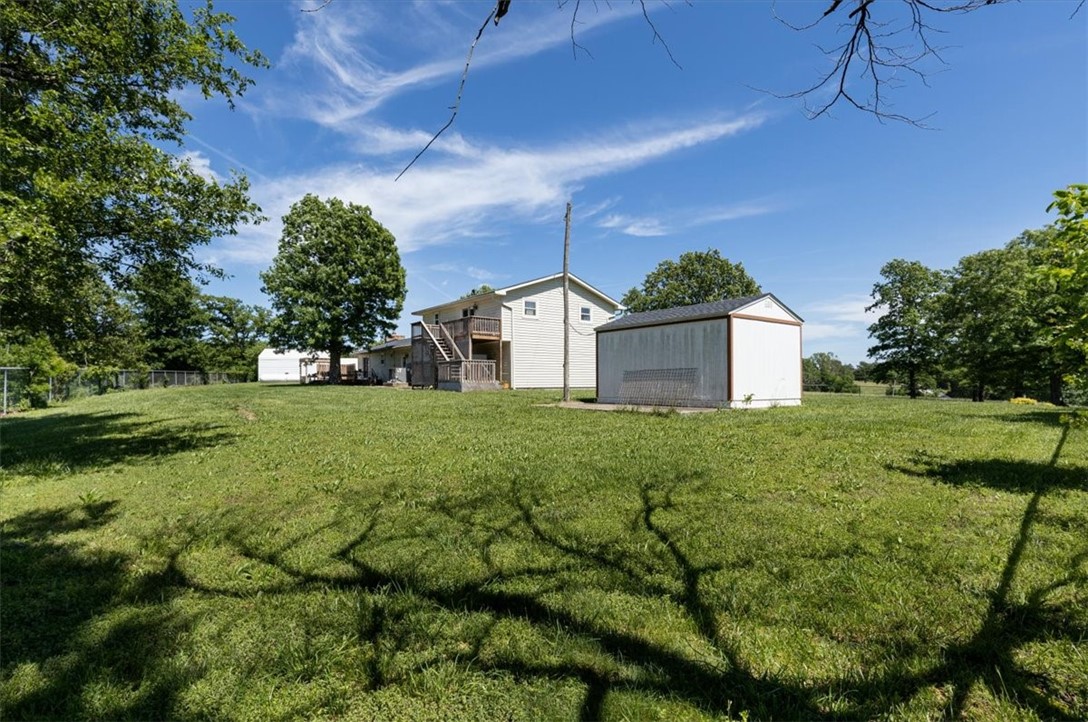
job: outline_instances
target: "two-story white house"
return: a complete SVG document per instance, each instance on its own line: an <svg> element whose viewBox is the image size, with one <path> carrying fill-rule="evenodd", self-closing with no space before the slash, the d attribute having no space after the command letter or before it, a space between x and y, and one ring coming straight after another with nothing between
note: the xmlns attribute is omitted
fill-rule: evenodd
<svg viewBox="0 0 1088 722"><path fill-rule="evenodd" d="M500 388L537 388L560 387L563 383L563 273L552 275L412 312L423 319L412 325L412 384L454 390ZM595 328L609 321L622 307L620 303L572 274L569 278L570 358L570 384L574 387L594 387L596 382Z"/></svg>

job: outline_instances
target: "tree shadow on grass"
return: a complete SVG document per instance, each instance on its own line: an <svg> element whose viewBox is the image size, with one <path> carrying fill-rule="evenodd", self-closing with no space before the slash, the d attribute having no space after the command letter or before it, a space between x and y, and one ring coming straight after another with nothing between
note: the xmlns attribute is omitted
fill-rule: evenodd
<svg viewBox="0 0 1088 722"><path fill-rule="evenodd" d="M1062 577L1028 591L1023 602L1010 600L1010 592L1040 516L1040 504L1050 491L1088 491L1088 468L1056 466L1072 426L1065 424L1050 460L1047 464L996 460L964 460L949 462L925 458L915 459L922 469L895 469L953 485L979 485L1007 492L1032 494L1020 522L1018 535L1006 560L998 585L991 593L987 612L978 630L969 640L943 650L945 661L934 670L914 680L900 680L900 684L912 688L926 683L952 690L947 710L952 719L964 719L972 687L982 685L996 698L1012 698L1017 704L1044 719L1069 720L1084 719L1088 709L1088 694L1083 698L1062 699L1053 693L1051 681L1046 675L1026 669L1017 658L1017 651L1034 642L1064 640L1076 645L1088 637L1088 620L1071 607L1050 599L1057 591L1082 588L1088 581L1088 548L1072 556Z"/></svg>
<svg viewBox="0 0 1088 722"><path fill-rule="evenodd" d="M187 422L175 419L148 420L136 413L97 412L93 413L70 413L5 420L1 429L3 448L0 466L10 474L34 476L53 476L67 474L83 469L96 469L137 459L152 459L198 449L212 447L232 441L235 437L221 425Z"/></svg>
<svg viewBox="0 0 1088 722"><path fill-rule="evenodd" d="M0 704L3 719L165 719L172 715L176 693L194 680L191 675L171 665L168 659L189 624L165 605L143 604L138 596L150 599L149 589L157 583L153 578L144 579L136 596L125 578L128 561L127 556L66 540L61 535L104 528L116 518L116 501L100 502L26 513L3 522L0 550L3 656L0 666Z"/></svg>
<svg viewBox="0 0 1088 722"><path fill-rule="evenodd" d="M627 482L626 531L592 534L566 523L538 493L534 480L516 474L494 480L475 495L438 497L425 503L427 524L416 527L403 523L404 494L391 485L347 521L357 530L321 555L336 568L301 561L295 550L327 534L344 535L344 519L273 542L252 535L255 524L240 522L217 533L216 540L256 564L275 568L274 580L246 589L218 586L173 559L155 583L159 591L235 598L335 591L357 595L360 610L354 631L367 690L410 683L413 674L444 664L529 682L533 689L554 681L577 682L584 690L577 715L584 721L610 716L612 695L633 693L649 700L680 703L705 714L727 717L746 712L755 719L867 719L888 716L929 690L947 696L945 715L956 720L970 715L978 689L1045 719L1077 719L1088 713L1088 699L1021 663L1020 651L1037 642L1058 641L1078 645L1088 634L1084 616L1058 597L1085 582L1086 548L1053 578L1015 598L1010 594L1048 490L1081 491L1079 470L1056 466L1069 429L1065 429L1049 464L923 460L909 472L950 484L983 484L1032 495L983 619L964 621L975 632L963 641L940 648L915 649L894 636L877 643L891 670L882 674L806 679L796 673L763 671L722 630L729 603L708 597L709 576L727 567L699 561L698 548L689 543L682 512L697 513L677 499L704 479L704 473L641 474ZM627 626L606 607L583 609L586 596L633 603L646 611L668 606L679 614L663 631ZM411 549L420 558L447 553L452 539L466 540L474 572L435 576L402 553L390 562L385 552ZM511 627L528 630L528 638L559 640L548 654L508 643ZM136 711L168 711L178 677ZM511 695L510 710L495 710L495 717L519 715L518 699ZM147 626L164 630L177 620L159 618ZM35 539L35 525L26 520L24 538ZM468 617L476 622L452 625L445 622ZM194 540L178 539L179 549Z"/></svg>
<svg viewBox="0 0 1088 722"><path fill-rule="evenodd" d="M400 650L405 598L418 616L419 611L479 615L489 620L461 642L468 646L456 656L475 671L507 674L516 679L579 681L586 688L579 719L596 720L604 717L606 699L614 691L642 692L658 698L680 701L711 714L727 715L746 710L756 718L827 719L838 717L822 709L816 700L817 690L753 672L732 645L719 634L714 610L700 591L702 576L721 568L693 563L658 515L673 508L673 490L695 481L695 477L680 475L664 483L646 482L636 489L640 507L631 522L635 541L620 548L580 538L541 520L539 505L523 479L513 478L506 493L488 494L462 504L437 503L435 510L460 527L461 533L487 537L476 549L486 571L471 581L436 583L409 567L389 568L367 558L371 549L393 543L419 543L439 549L447 540L444 534L431 531L384 536L378 533L382 504L377 502L361 530L331 555L351 568L351 575L312 572L289 561L300 538L285 539L272 552L248 545L244 532L224 535L237 552L255 562L276 568L287 581L260 587L261 595L292 594L300 591L333 589L358 593L367 600L368 611L357 629L358 644L390 654ZM606 615L589 617L562 593L594 590L640 597L647 603L670 599L691 618L691 630L703 652L693 656L634 631L618 628ZM526 625L542 635L559 633L577 647L595 650L590 660L572 652L557 659L507 651L482 653L503 621ZM493 547L501 542L530 543L543 548L551 560L508 567L493 560ZM389 665L373 658L365 671L371 689L402 681L388 674ZM496 500L511 516L495 524L477 520L475 502L494 512ZM202 594L237 596L239 592L184 578L184 587ZM417 672L444 660L440 656L415 668ZM580 570L598 576L592 581L578 580ZM400 597L399 609L390 597ZM634 548L648 549L641 555Z"/></svg>

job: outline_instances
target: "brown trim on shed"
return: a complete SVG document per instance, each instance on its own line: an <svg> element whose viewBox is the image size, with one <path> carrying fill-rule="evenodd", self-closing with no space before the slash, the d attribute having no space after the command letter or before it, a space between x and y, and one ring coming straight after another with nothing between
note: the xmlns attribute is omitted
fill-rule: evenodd
<svg viewBox="0 0 1088 722"><path fill-rule="evenodd" d="M804 383L803 348L803 328L798 328L799 351L800 377L801 395L803 398L804 390Z"/></svg>
<svg viewBox="0 0 1088 722"><path fill-rule="evenodd" d="M745 314L736 313L730 314L730 318L734 318L780 324L801 327L802 323L792 320L776 319L749 315Z"/></svg>
<svg viewBox="0 0 1088 722"><path fill-rule="evenodd" d="M733 350L734 346L733 331L733 318L731 315L727 317L727 403L731 405L733 401L734 391L734 358Z"/></svg>
<svg viewBox="0 0 1088 722"><path fill-rule="evenodd" d="M600 375L599 352L600 337L599 334L595 334L595 402L599 402L600 396Z"/></svg>

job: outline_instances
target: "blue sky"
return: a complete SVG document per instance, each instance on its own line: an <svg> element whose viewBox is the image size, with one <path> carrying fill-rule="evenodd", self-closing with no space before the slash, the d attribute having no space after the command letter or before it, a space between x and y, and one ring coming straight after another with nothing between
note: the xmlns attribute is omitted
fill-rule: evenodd
<svg viewBox="0 0 1088 722"><path fill-rule="evenodd" d="M412 322L411 311L457 297L481 283L501 286L561 271L564 203L574 202L571 271L617 299L662 261L689 250L718 249L806 319L804 354L830 350L849 363L863 360L869 344L865 306L882 264L897 256L948 269L963 255L1003 245L1024 229L1044 226L1051 191L1088 178L1088 11L1069 19L1077 3L1030 1L933 19L945 64L927 63L928 87L902 74L888 91L893 111L928 121L929 131L837 106L828 118L808 119L801 101L774 97L810 86L829 66L819 47L843 41L834 23L797 33L774 19L774 12L798 25L816 19L822 3L709 2L650 4L652 19L681 67L673 64L641 15L639 4L582 2L575 38L586 49L575 56L570 41L572 3L516 1L499 26L490 26L478 45L457 122L402 179L393 178L448 118L470 42L493 3L336 0L318 12L300 12L319 3L217 2L217 8L235 15L238 35L270 58L272 68L250 73L258 81L231 113L222 102L182 95L194 118L186 151L194 165L221 178L243 170L269 221L216 241L201 252L232 275L208 290L267 305L258 276L275 256L282 214L307 192L366 205L395 234L409 278L402 331Z"/></svg>

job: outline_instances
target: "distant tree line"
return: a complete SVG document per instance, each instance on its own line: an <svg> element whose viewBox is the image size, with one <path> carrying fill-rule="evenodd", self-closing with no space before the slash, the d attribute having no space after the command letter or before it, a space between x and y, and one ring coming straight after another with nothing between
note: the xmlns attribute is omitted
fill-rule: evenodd
<svg viewBox="0 0 1088 722"><path fill-rule="evenodd" d="M870 309L883 314L868 330L876 343L868 350L874 361L872 379L902 383L911 397L919 396L924 388L942 387L952 395L977 400L1029 396L1059 403L1081 399L1088 384L1088 199L1088 185L1073 185L1056 193L1050 208L1059 215L1055 223L1045 228L1024 232L1003 247L966 256L951 270L930 269L916 261L894 259L881 268L882 281L874 285Z"/></svg>

